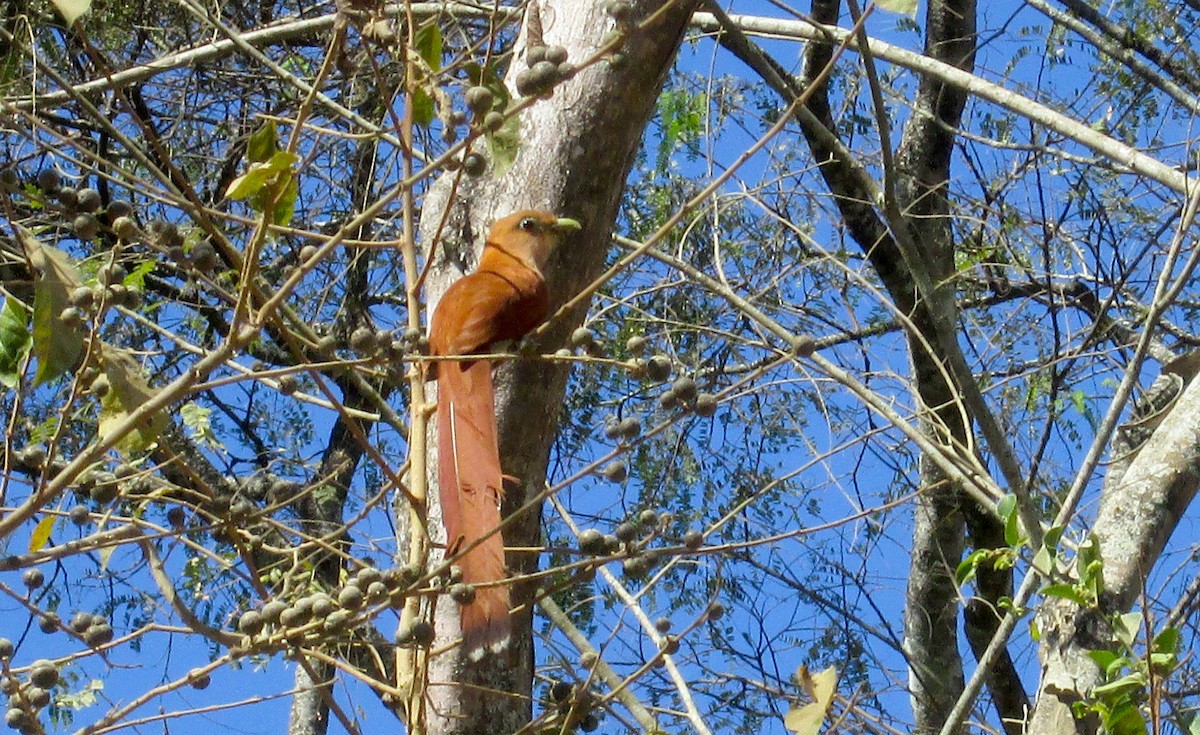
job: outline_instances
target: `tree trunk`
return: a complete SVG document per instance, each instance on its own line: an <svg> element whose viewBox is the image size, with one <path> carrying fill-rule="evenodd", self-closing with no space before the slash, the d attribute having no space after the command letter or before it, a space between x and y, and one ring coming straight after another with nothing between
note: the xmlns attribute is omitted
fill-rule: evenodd
<svg viewBox="0 0 1200 735"><path fill-rule="evenodd" d="M474 263L488 227L494 219L523 208L545 209L579 220L585 228L560 250L546 273L553 305L561 304L593 280L601 271L627 175L695 2L674 2L663 8L661 0L635 0L632 19L640 23L661 9L650 25L630 30L621 51L626 61L617 68L604 62L590 66L556 88L552 98L535 103L520 115L520 150L510 170L454 183L457 175L444 175L432 188L423 206L420 234L427 251L436 240L436 264L429 281L429 310L451 282L464 274L463 259ZM532 712L533 645L531 608L537 591L530 585L516 583L511 601L522 609L514 621L514 639L507 656L493 656L467 667L456 649L430 661L428 733L513 732L529 722ZM505 473L520 480L508 485L503 510L506 517L542 491L567 379L567 370L532 359L500 367L496 382L502 463ZM544 44L565 46L572 62L580 62L594 55L614 21L603 12L604 3L555 0L530 5L505 83L513 90L516 72L524 68L524 51L540 31ZM535 547L541 542L540 507L520 517L504 531L506 546ZM555 323L542 344L543 351L553 351L584 318L586 302ZM439 641L457 638L457 608L447 600L435 613ZM537 570L536 554L509 554L508 567L514 576ZM430 508L430 532L436 540L442 532L436 508ZM507 693L481 697L481 690ZM450 226L439 227L445 215Z"/></svg>
<svg viewBox="0 0 1200 735"><path fill-rule="evenodd" d="M1104 593L1100 595L1098 609L1084 609L1063 600L1044 605L1038 619L1044 637L1039 652L1044 670L1028 731L1032 735L1093 734L1098 729L1094 718L1075 719L1070 705L1089 695L1092 688L1103 681L1098 667L1088 656L1088 649L1112 649L1114 645L1109 623L1115 616L1129 611L1141 594L1147 574L1153 568L1200 485L1200 381L1192 379L1153 434L1131 460L1119 482L1106 482L1093 528L1103 562Z"/></svg>

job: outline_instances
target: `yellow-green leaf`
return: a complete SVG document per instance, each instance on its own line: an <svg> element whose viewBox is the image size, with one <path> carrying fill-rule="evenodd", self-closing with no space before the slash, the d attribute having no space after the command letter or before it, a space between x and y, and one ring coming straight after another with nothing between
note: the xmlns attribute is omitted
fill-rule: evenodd
<svg viewBox="0 0 1200 735"><path fill-rule="evenodd" d="M103 573L107 570L107 567L112 556L118 547L119 546L114 544L101 547L97 552L100 560L100 572Z"/></svg>
<svg viewBox="0 0 1200 735"><path fill-rule="evenodd" d="M76 20L90 9L91 4L91 0L51 0L62 16L68 26L72 25Z"/></svg>
<svg viewBox="0 0 1200 735"><path fill-rule="evenodd" d="M443 39L439 24L435 21L427 24L418 29L414 39L414 47L427 68L427 74L417 75L421 85L414 89L411 101L413 121L417 126L426 127L433 121L435 113L433 96L429 88L436 84L436 73L440 70L443 51Z"/></svg>
<svg viewBox="0 0 1200 735"><path fill-rule="evenodd" d="M189 436L195 441L210 448L224 451L224 447L213 430L210 421L211 409L199 405L194 402L188 402L179 408L179 416L184 426L189 432Z"/></svg>
<svg viewBox="0 0 1200 735"><path fill-rule="evenodd" d="M10 297L5 299L4 304L0 311L0 384L12 389L20 381L22 362L28 354L32 344L32 338L28 329L29 311L16 300Z"/></svg>
<svg viewBox="0 0 1200 735"><path fill-rule="evenodd" d="M28 230L18 225L17 230L26 254L35 270L32 351L39 362L34 383L40 385L61 375L74 367L80 356L84 345L84 337L81 331L63 326L58 317L69 304L69 293L83 283L82 275L69 257L59 249L41 242Z"/></svg>
<svg viewBox="0 0 1200 735"><path fill-rule="evenodd" d="M251 163L246 172L233 180L227 188L226 196L233 199L247 199L259 194L266 188L286 184L281 176L291 176L291 167L299 159L296 155L287 151L276 151L267 160Z"/></svg>
<svg viewBox="0 0 1200 735"><path fill-rule="evenodd" d="M440 70L443 51L443 39L438 21L430 22L418 29L414 41L415 48L428 66L431 72L436 72Z"/></svg>
<svg viewBox="0 0 1200 735"><path fill-rule="evenodd" d="M296 176L290 174L282 191L276 201L273 216L274 224L286 227L291 221L295 211L295 203L298 196L298 181Z"/></svg>
<svg viewBox="0 0 1200 735"><path fill-rule="evenodd" d="M520 129L518 117L514 115L507 118L502 126L497 130L486 135L486 141L494 174L497 178L503 175L512 165L519 149L520 139Z"/></svg>
<svg viewBox="0 0 1200 735"><path fill-rule="evenodd" d="M412 99L412 105L413 123L421 127L428 127L434 118L434 101L430 94L419 88L414 91Z"/></svg>
<svg viewBox="0 0 1200 735"><path fill-rule="evenodd" d="M153 397L154 393L145 378L138 362L127 352L106 344L102 347L101 362L103 370L109 381L110 388L101 401L99 428L101 437L107 435L128 419L130 415ZM148 449L166 427L167 419L160 411L145 418L118 442L117 450L128 456L142 453Z"/></svg>
<svg viewBox="0 0 1200 735"><path fill-rule="evenodd" d="M250 137L248 141L246 156L251 163L267 162L274 155L278 148L276 125L274 121L267 121L254 133Z"/></svg>
<svg viewBox="0 0 1200 735"><path fill-rule="evenodd" d="M36 525L31 535L29 543L29 552L32 553L39 551L47 545L58 517L57 515L46 515Z"/></svg>
<svg viewBox="0 0 1200 735"><path fill-rule="evenodd" d="M895 13L905 15L911 17L915 17L918 6L918 0L876 0L876 5L882 9Z"/></svg>
<svg viewBox="0 0 1200 735"><path fill-rule="evenodd" d="M815 675L811 675L806 666L801 665L796 675L802 687L813 700L811 703L791 708L785 716L784 723L786 728L797 735L817 735L831 705L838 681L837 669L832 666Z"/></svg>
<svg viewBox="0 0 1200 735"><path fill-rule="evenodd" d="M500 129L486 134L485 138L493 174L497 177L502 176L511 166L519 149L520 139L520 125L518 116L508 116ZM505 112L511 104L511 98L507 88L497 74L495 64L481 66L475 63L469 63L463 69L473 86L485 86L494 94L494 111Z"/></svg>
<svg viewBox="0 0 1200 735"><path fill-rule="evenodd" d="M244 173L235 178L229 185L226 192L227 197L233 199L245 199L258 193L275 173L259 163L255 163Z"/></svg>

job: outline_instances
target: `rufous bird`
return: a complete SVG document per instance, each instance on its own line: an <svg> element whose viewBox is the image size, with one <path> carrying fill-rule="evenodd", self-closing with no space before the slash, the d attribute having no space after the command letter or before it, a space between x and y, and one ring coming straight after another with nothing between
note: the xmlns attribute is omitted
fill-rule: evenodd
<svg viewBox="0 0 1200 735"><path fill-rule="evenodd" d="M509 591L505 581L504 545L500 531L503 478L498 447L491 360L439 360L433 369L437 378L438 485L449 557L464 551L456 562L462 571L462 582L475 588L474 600L460 607L463 644L470 658L477 659L489 651L498 652L506 646L511 632ZM436 306L431 321L429 341L432 357L486 354L502 341L519 339L548 318L549 302L543 269L559 238L580 228L579 222L542 211L521 211L498 220L491 228L476 271L453 283Z"/></svg>

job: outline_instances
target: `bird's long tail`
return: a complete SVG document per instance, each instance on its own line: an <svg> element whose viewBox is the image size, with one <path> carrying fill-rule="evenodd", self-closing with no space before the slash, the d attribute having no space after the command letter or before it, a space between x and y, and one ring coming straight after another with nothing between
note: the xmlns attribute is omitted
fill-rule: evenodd
<svg viewBox="0 0 1200 735"><path fill-rule="evenodd" d="M509 592L507 586L497 583L506 579L503 540L498 529L500 522L499 504L503 493L490 362L484 359L468 362L442 362L438 368L438 458L439 490L449 556L469 548L456 562L463 572L463 582L475 588L474 601L460 607L464 646L470 658L478 658L488 651L499 651L505 647L511 632Z"/></svg>

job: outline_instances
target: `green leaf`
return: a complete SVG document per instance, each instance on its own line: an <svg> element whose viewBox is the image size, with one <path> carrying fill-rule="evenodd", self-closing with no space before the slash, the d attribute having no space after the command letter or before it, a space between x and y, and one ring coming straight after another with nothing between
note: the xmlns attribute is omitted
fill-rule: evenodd
<svg viewBox="0 0 1200 735"><path fill-rule="evenodd" d="M911 18L915 18L918 6L918 0L875 0L875 4L882 9L893 13L907 16Z"/></svg>
<svg viewBox="0 0 1200 735"><path fill-rule="evenodd" d="M29 352L32 345L32 338L28 329L29 311L19 302L9 296L0 310L0 384L10 388L16 387L20 381L22 364Z"/></svg>
<svg viewBox="0 0 1200 735"><path fill-rule="evenodd" d="M837 670L832 666L815 675L810 675L806 666L801 666L796 673L801 685L814 701L798 707L791 708L784 717L784 724L787 729L797 735L817 735L832 703L838 680Z"/></svg>
<svg viewBox="0 0 1200 735"><path fill-rule="evenodd" d="M1076 389L1070 393L1070 398L1076 411L1082 415L1087 416L1087 410L1086 395L1082 390Z"/></svg>
<svg viewBox="0 0 1200 735"><path fill-rule="evenodd" d="M299 159L296 155L287 151L276 151L268 160L251 164L245 173L239 176L232 181L226 191L226 196L233 199L248 199L258 194L270 184L281 185L285 183L280 177L281 173L290 177L292 165Z"/></svg>
<svg viewBox="0 0 1200 735"><path fill-rule="evenodd" d="M36 525L31 535L29 542L29 552L32 553L39 551L45 547L49 540L57 520L58 515L46 515Z"/></svg>
<svg viewBox="0 0 1200 735"><path fill-rule="evenodd" d="M1010 546L1019 546L1023 541L1020 532L1019 519L1017 511L1017 497L1013 494L1006 494L997 504L996 509L998 514L1005 524L1005 541Z"/></svg>
<svg viewBox="0 0 1200 735"><path fill-rule="evenodd" d="M1156 653L1174 653L1178 652L1180 643L1180 633L1178 629L1172 626L1168 626L1155 636L1152 647L1152 651Z"/></svg>
<svg viewBox="0 0 1200 735"><path fill-rule="evenodd" d="M111 558L119 546L115 544L103 546L97 553L100 563L100 570L102 573L106 571Z"/></svg>
<svg viewBox="0 0 1200 735"><path fill-rule="evenodd" d="M420 127L428 127L433 121L435 114L434 102L432 96L421 88L416 88L413 93L412 104L413 123Z"/></svg>
<svg viewBox="0 0 1200 735"><path fill-rule="evenodd" d="M253 163L265 162L271 159L278 149L277 134L276 126L274 121L267 121L256 131L250 137L247 144L246 159Z"/></svg>
<svg viewBox="0 0 1200 735"><path fill-rule="evenodd" d="M1086 599L1078 590L1075 585L1060 583L1045 586L1042 591L1043 597L1056 597L1072 601L1081 606L1087 606L1088 603Z"/></svg>
<svg viewBox="0 0 1200 735"><path fill-rule="evenodd" d="M431 21L417 30L414 40L414 47L432 72L440 71L443 52L443 38L439 24L435 21Z"/></svg>
<svg viewBox="0 0 1200 735"><path fill-rule="evenodd" d="M68 27L74 24L76 20L88 11L91 5L91 0L50 0L63 17Z"/></svg>
<svg viewBox="0 0 1200 735"><path fill-rule="evenodd" d="M957 566L955 574L956 585L960 587L973 579L976 575L978 568L989 550L979 549L970 554Z"/></svg>
<svg viewBox="0 0 1200 735"><path fill-rule="evenodd" d="M1016 512L1017 497L1013 494L1007 494L999 500L996 507L997 513L1001 519L1007 520Z"/></svg>
<svg viewBox="0 0 1200 735"><path fill-rule="evenodd" d="M490 159L495 177L500 178L512 165L520 148L520 128L518 116L515 115L507 118L501 127L485 136Z"/></svg>
<svg viewBox="0 0 1200 735"><path fill-rule="evenodd" d="M286 226L291 222L295 212L295 203L298 196L298 181L296 176L289 174L282 189L275 201L272 215L273 223L280 226Z"/></svg>
<svg viewBox="0 0 1200 735"><path fill-rule="evenodd" d="M1092 696L1099 698L1103 698L1140 690L1146 683L1145 675L1139 672L1135 672L1126 675L1114 681L1099 685L1092 689Z"/></svg>
<svg viewBox="0 0 1200 735"><path fill-rule="evenodd" d="M1107 671L1110 666L1115 662L1121 660L1125 660L1125 657L1111 651L1099 649L1097 650L1089 650L1087 654L1102 670Z"/></svg>
<svg viewBox="0 0 1200 735"><path fill-rule="evenodd" d="M1149 658L1152 669L1160 676L1165 676L1175 669L1178 663L1178 657L1173 653L1151 653Z"/></svg>
<svg viewBox="0 0 1200 735"><path fill-rule="evenodd" d="M1182 713L1181 719L1187 735L1200 735L1200 712L1193 712Z"/></svg>
<svg viewBox="0 0 1200 735"><path fill-rule="evenodd" d="M1080 568L1084 568L1097 562L1102 562L1098 542L1095 537L1089 537L1085 543L1079 547L1078 554Z"/></svg>
<svg viewBox="0 0 1200 735"><path fill-rule="evenodd" d="M83 350L84 336L80 330L63 327L58 317L69 304L69 292L83 283L82 275L67 254L56 248L42 243L28 230L17 225L19 238L31 263L35 269L32 350L38 361L38 367L34 378L35 385L41 385L60 376L75 366Z"/></svg>
<svg viewBox="0 0 1200 735"><path fill-rule="evenodd" d="M199 443L214 449L223 449L223 446L212 429L210 420L211 410L189 401L181 407L179 411L180 418L184 426L189 432L191 438Z"/></svg>
<svg viewBox="0 0 1200 735"><path fill-rule="evenodd" d="M656 158L657 168L661 171L666 171L670 157L681 141L686 145L700 138L704 130L704 114L708 106L708 99L706 95L682 90L668 90L661 94L657 105L662 127L662 132Z"/></svg>
<svg viewBox="0 0 1200 735"><path fill-rule="evenodd" d="M145 282L146 276L154 270L157 264L154 260L149 259L140 263L127 274L123 281L123 285L140 290L145 290Z"/></svg>
<svg viewBox="0 0 1200 735"><path fill-rule="evenodd" d="M1062 536L1065 530L1065 526L1055 526L1048 528L1043 536L1043 548L1047 549L1052 556L1057 556L1058 547Z"/></svg>
<svg viewBox="0 0 1200 735"><path fill-rule="evenodd" d="M1116 617L1114 624L1114 633L1121 642L1128 648L1132 648L1142 628L1144 621L1142 612L1129 612Z"/></svg>
<svg viewBox="0 0 1200 735"><path fill-rule="evenodd" d="M251 168L245 173L238 176L231 182L226 191L226 197L233 199L245 199L258 193L274 173L258 164L252 164Z"/></svg>
<svg viewBox="0 0 1200 735"><path fill-rule="evenodd" d="M428 127L435 117L434 101L428 87L436 83L435 76L440 69L443 52L443 41L440 25L436 22L431 22L418 29L414 41L414 46L420 57L427 65L429 74L421 76L421 86L414 90L412 101L413 122L422 127Z"/></svg>
<svg viewBox="0 0 1200 735"><path fill-rule="evenodd" d="M154 393L147 382L139 363L127 352L106 344L102 346L101 364L111 386L101 401L99 432L101 436L107 435L153 397ZM117 443L117 449L126 456L143 453L151 446L166 427L167 419L160 411L145 418Z"/></svg>
<svg viewBox="0 0 1200 735"><path fill-rule="evenodd" d="M1024 541L1020 531L1019 517L1016 512L1012 512L1005 517L1005 541L1008 546L1013 547L1021 545Z"/></svg>
<svg viewBox="0 0 1200 735"><path fill-rule="evenodd" d="M1145 735L1147 731L1147 725L1138 707L1133 702L1124 702L1112 710L1104 720L1104 729L1108 735Z"/></svg>
<svg viewBox="0 0 1200 735"><path fill-rule="evenodd" d="M1040 574L1044 576L1049 577L1054 570L1053 559L1050 551L1043 545L1034 556L1032 563L1033 568Z"/></svg>

